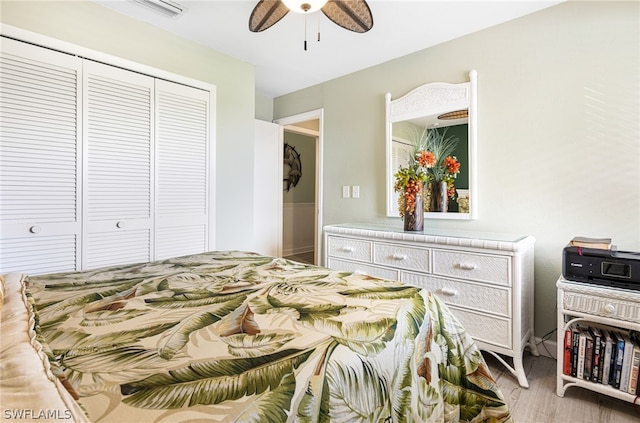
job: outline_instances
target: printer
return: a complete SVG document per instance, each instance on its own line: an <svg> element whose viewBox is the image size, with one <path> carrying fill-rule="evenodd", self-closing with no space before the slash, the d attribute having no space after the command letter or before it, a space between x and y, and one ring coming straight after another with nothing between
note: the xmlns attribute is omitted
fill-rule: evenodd
<svg viewBox="0 0 640 423"><path fill-rule="evenodd" d="M567 280L582 283L593 284L610 287L640 291L640 252L632 252L618 251L614 248L610 249L590 248L578 246L567 245L563 251L562 275Z"/></svg>

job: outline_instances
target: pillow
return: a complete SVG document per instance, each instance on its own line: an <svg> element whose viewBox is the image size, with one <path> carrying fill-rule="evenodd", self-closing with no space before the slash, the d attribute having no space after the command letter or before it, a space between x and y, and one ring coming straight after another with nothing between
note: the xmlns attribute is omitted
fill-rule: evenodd
<svg viewBox="0 0 640 423"><path fill-rule="evenodd" d="M70 395L53 373L48 359L41 344L36 340L34 312L27 300L24 286L26 275L15 273L6 275L1 284L4 299L1 311L0 342L0 400L2 417L6 419L25 420L68 421L84 422L88 421L80 406Z"/></svg>

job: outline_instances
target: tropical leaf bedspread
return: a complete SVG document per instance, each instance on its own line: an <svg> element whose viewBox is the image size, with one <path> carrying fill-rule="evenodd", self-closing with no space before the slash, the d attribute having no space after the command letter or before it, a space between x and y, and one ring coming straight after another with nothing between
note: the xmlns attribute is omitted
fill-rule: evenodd
<svg viewBox="0 0 640 423"><path fill-rule="evenodd" d="M474 342L439 299L427 291L401 283L244 252L231 251L205 253L143 264L27 278L26 298L34 307L37 337L51 361L53 373L60 377L92 422L325 422L511 422L507 406Z"/></svg>

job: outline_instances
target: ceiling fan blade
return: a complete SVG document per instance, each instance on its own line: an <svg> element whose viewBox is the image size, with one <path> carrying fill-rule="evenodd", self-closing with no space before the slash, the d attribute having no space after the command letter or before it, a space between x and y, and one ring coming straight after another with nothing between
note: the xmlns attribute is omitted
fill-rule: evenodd
<svg viewBox="0 0 640 423"><path fill-rule="evenodd" d="M332 21L336 24L348 30L360 33L364 33L370 30L373 25L373 17L370 9L365 0L329 0L325 6L320 10Z"/></svg>
<svg viewBox="0 0 640 423"><path fill-rule="evenodd" d="M283 18L290 10L279 0L260 0L251 13L249 21L249 29L253 32L261 32L271 27Z"/></svg>

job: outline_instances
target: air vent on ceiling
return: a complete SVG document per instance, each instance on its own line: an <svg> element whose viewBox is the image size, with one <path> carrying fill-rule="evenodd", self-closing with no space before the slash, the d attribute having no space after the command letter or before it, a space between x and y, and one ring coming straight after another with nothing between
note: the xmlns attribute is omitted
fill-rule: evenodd
<svg viewBox="0 0 640 423"><path fill-rule="evenodd" d="M146 7L164 16L169 18L176 19L186 12L187 9L183 6L175 2L168 0L131 0L135 3Z"/></svg>

